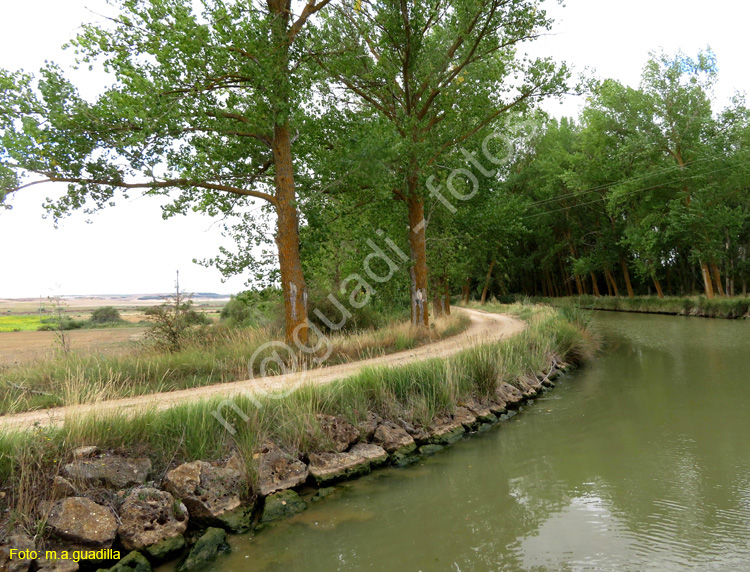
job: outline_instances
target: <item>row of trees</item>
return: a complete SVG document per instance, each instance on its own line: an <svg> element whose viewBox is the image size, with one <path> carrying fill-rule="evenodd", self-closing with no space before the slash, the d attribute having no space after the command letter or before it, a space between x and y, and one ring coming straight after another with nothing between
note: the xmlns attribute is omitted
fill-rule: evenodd
<svg viewBox="0 0 750 572"><path fill-rule="evenodd" d="M49 64L37 78L21 72L0 72L0 176L4 196L40 182L68 182L69 193L47 207L57 218L79 208L96 210L112 203L118 194L141 188L146 194L169 195L174 201L164 209L167 217L193 209L213 216L243 213L234 228L241 243L275 240L279 281L284 293L288 340L307 342L308 287L300 254L300 207L307 202L343 217L341 194L356 195L355 202L374 200L403 218L408 243L412 323L428 325L428 262L425 211L425 181L431 168L463 142L482 136L512 111L521 111L538 99L560 90L568 72L548 60L516 58L517 47L550 27L551 22L535 0L463 0L459 2L367 1L204 0L198 13L188 0L119 0L119 12L105 25L90 25L71 43L83 65L101 63L115 80L94 103L83 100L58 67ZM229 272L250 268L258 261L247 251L224 254L212 262ZM271 234L249 206L265 200L277 221Z"/></svg>
<svg viewBox="0 0 750 572"><path fill-rule="evenodd" d="M514 274L509 288L528 293L552 296L579 294L628 294L687 295L702 291L708 297L746 292L750 269L746 255L750 246L750 193L748 163L749 124L748 111L741 96L719 114L712 113L711 93L717 77L715 57L708 51L696 56L653 54L645 69L638 90L610 80L597 83L579 120L550 121L529 150L520 157L506 183L508 192L528 200L521 218L528 232L512 254L511 265L526 269Z"/></svg>
<svg viewBox="0 0 750 572"><path fill-rule="evenodd" d="M430 315L449 311L451 294L481 297L511 292L550 295L655 292L690 293L701 283L707 296L733 291L748 278L747 111L740 99L720 114L712 113L711 91L716 79L716 61L709 51L696 57L653 55L637 90L610 80L591 83L588 104L578 120L551 121L534 107L538 101L567 89L568 70L548 60L519 57L517 50L552 26L544 11L532 0L465 0L450 2L311 0L306 3L204 0L199 14L187 0L121 0L118 14L105 26L88 26L72 43L83 65L101 63L115 80L94 103L82 99L60 69L50 64L38 76L0 70L0 198L42 182L68 182L68 194L46 206L57 218L77 209L98 210L132 190L171 197L165 217L193 210L234 220L225 227L238 246L206 261L226 274L250 272L253 280L280 284L284 298L287 340L307 343L308 314L322 298L334 296L342 314L365 303L409 306L413 325L428 325Z"/></svg>

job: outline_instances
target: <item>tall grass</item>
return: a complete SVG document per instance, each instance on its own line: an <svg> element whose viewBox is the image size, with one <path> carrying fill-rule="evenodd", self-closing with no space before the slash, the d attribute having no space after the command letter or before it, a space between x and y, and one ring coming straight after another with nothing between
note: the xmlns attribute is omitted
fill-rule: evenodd
<svg viewBox="0 0 750 572"><path fill-rule="evenodd" d="M132 354L107 357L71 354L27 365L18 366L4 371L0 383L0 413L6 414L40 408L95 402L110 399L197 387L245 379L258 371L249 372L251 356L258 354L252 365L256 367L275 351L275 347L261 348L268 342L278 338L280 332L267 328L251 328L245 329L212 327L177 352L171 353L144 347ZM328 336L333 352L322 366L372 357L403 350L458 333L468 327L469 319L458 314L436 321L434 327L427 331L411 328L408 322L392 324L378 330Z"/></svg>
<svg viewBox="0 0 750 572"><path fill-rule="evenodd" d="M163 411L152 408L135 411L89 415L66 419L62 426L47 428L36 427L33 431L0 433L0 478L11 505L26 516L35 514L34 502L48 495L49 480L36 477L53 473L59 464L67 461L74 447L96 444L103 449L134 456L148 456L153 462L157 481L171 465L184 461L225 459L235 450L245 459L251 477L256 474L254 453L261 442L270 438L290 452L303 457L315 451L333 450L316 417L320 413L342 416L356 424L366 420L368 412L426 427L437 417L450 412L463 400L490 395L501 382L516 383L518 378L547 368L553 358L578 362L591 357L598 347L598 338L588 322L571 322L559 312L538 309L524 332L507 340L474 347L446 359L437 358L393 368L381 367L363 369L355 376L325 385L306 385L287 395L269 395L258 399L240 395L232 401L236 409L221 407L224 418L233 426L234 433L227 431L212 414L220 409L220 399L214 399L179 405Z"/></svg>

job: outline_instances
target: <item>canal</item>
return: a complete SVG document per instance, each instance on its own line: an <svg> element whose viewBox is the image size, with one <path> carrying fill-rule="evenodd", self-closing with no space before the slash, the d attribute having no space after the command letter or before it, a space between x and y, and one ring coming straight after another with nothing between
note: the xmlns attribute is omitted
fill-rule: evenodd
<svg viewBox="0 0 750 572"><path fill-rule="evenodd" d="M210 572L438 571L637 570L746 570L750 568L750 401L747 389L750 354L750 322L601 312L595 318L609 341L607 351L596 361L560 381L556 389L527 406L521 414L487 432L468 437L446 450L406 469L386 469L341 486L337 492L296 517L255 534L231 538L232 554L220 558Z"/></svg>

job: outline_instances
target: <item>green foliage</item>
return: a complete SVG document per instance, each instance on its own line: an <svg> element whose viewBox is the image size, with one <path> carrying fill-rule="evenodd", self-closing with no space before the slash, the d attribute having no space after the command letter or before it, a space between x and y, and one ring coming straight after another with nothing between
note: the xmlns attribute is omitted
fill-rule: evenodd
<svg viewBox="0 0 750 572"><path fill-rule="evenodd" d="M122 320L119 310L112 306L106 306L104 307L96 308L92 313L90 317L90 322L94 324L112 324L121 322Z"/></svg>
<svg viewBox="0 0 750 572"><path fill-rule="evenodd" d="M247 290L231 297L230 301L221 309L220 320L230 327L256 327L274 324L280 324L283 320L283 300L281 291L273 288L268 288L261 290Z"/></svg>
<svg viewBox="0 0 750 572"><path fill-rule="evenodd" d="M82 320L76 320L68 316L62 316L60 317L47 317L41 319L41 325L36 329L39 331L51 331L64 330L64 331L80 329L86 327L86 322Z"/></svg>
<svg viewBox="0 0 750 572"><path fill-rule="evenodd" d="M145 313L149 318L151 323L146 333L146 337L160 350L172 353L179 352L190 340L199 339L208 335L206 331L199 328L209 325L210 321L206 315L193 309L193 302L178 291L175 295L161 305L147 309Z"/></svg>

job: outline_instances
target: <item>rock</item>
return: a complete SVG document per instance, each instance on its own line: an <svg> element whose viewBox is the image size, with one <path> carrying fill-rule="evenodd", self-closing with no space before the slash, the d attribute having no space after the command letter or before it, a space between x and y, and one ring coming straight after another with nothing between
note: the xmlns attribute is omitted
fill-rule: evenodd
<svg viewBox="0 0 750 572"><path fill-rule="evenodd" d="M475 399L469 399L464 405L476 419L479 423L496 423L497 418L490 409L489 405L489 401L482 401Z"/></svg>
<svg viewBox="0 0 750 572"><path fill-rule="evenodd" d="M178 503L170 493L153 488L140 488L132 491L123 504L120 510L120 522L118 533L123 546L128 550L141 550L145 548L182 535L186 531L188 522L188 514L184 504Z"/></svg>
<svg viewBox="0 0 750 572"><path fill-rule="evenodd" d="M247 465L243 457L239 453L235 451L227 461L225 464L225 468L234 470L240 473L242 479L248 482Z"/></svg>
<svg viewBox="0 0 750 572"><path fill-rule="evenodd" d="M374 444L360 443L351 448L351 453L362 457L370 463L371 468L376 468L386 463L388 459L388 453L381 447Z"/></svg>
<svg viewBox="0 0 750 572"><path fill-rule="evenodd" d="M10 558L10 549L35 551L35 545L32 539L24 533L18 532L9 536L6 542L0 548L0 571L6 572L27 572L32 564L32 559L20 559L16 557L14 552L14 559Z"/></svg>
<svg viewBox="0 0 750 572"><path fill-rule="evenodd" d="M314 453L310 455L309 473L318 486L353 478L370 472L370 461L360 455L350 452L344 453Z"/></svg>
<svg viewBox="0 0 750 572"><path fill-rule="evenodd" d="M308 475L308 468L304 463L288 455L273 443L269 442L263 445L259 454L258 481L260 495L267 496L278 491L295 487L305 482Z"/></svg>
<svg viewBox="0 0 750 572"><path fill-rule="evenodd" d="M85 447L80 447L73 450L73 458L76 459L91 458L98 454L100 451L99 447L95 446L83 446Z"/></svg>
<svg viewBox="0 0 750 572"><path fill-rule="evenodd" d="M110 509L100 505L87 498L77 497L70 497L59 501L54 504L47 520L47 524L54 534L63 539L97 548L108 548L112 546L117 532L117 522Z"/></svg>
<svg viewBox="0 0 750 572"><path fill-rule="evenodd" d="M208 528L198 540L191 550L187 557L177 568L177 572L185 572L193 570L202 570L221 553L229 552L230 548L226 540L226 533L223 529L215 528Z"/></svg>
<svg viewBox="0 0 750 572"><path fill-rule="evenodd" d="M247 532L253 528L253 518L254 502L253 504L242 506L235 510L226 513L217 518L217 522L224 528L234 533L241 534Z"/></svg>
<svg viewBox="0 0 750 572"><path fill-rule="evenodd" d="M540 378L533 375L529 375L526 379L529 386L534 389L537 393L543 389L543 385Z"/></svg>
<svg viewBox="0 0 750 572"><path fill-rule="evenodd" d="M400 426L412 437L417 445L426 443L429 439L429 431L423 427L419 427L415 426L407 421L402 419L398 419L397 421Z"/></svg>
<svg viewBox="0 0 750 572"><path fill-rule="evenodd" d="M497 397L505 402L507 408L515 407L523 401L523 395L517 388L503 381L498 387L496 391Z"/></svg>
<svg viewBox="0 0 750 572"><path fill-rule="evenodd" d="M329 496L338 490L334 487L323 487L316 492L316 494L312 497L311 502L318 502Z"/></svg>
<svg viewBox="0 0 750 572"><path fill-rule="evenodd" d="M477 425L477 419L475 415L467 408L462 406L457 406L452 416L455 421L461 423L467 431L473 430Z"/></svg>
<svg viewBox="0 0 750 572"><path fill-rule="evenodd" d="M551 370L543 377L542 384L547 387L555 387L553 380L560 376L560 370L559 370L553 366Z"/></svg>
<svg viewBox="0 0 750 572"><path fill-rule="evenodd" d="M79 483L94 487L101 486L117 489L121 489L144 484L151 470L151 461L146 458L132 459L116 456L110 456L93 459L79 459L63 466L62 474L74 483Z"/></svg>
<svg viewBox="0 0 750 572"><path fill-rule="evenodd" d="M54 477L52 485L51 496L51 500L57 500L68 497L75 496L78 494L74 485L68 480L58 475Z"/></svg>
<svg viewBox="0 0 750 572"><path fill-rule="evenodd" d="M307 503L295 492L290 489L274 494L266 498L263 514L261 518L261 522L265 523L289 517L304 511L307 507Z"/></svg>
<svg viewBox="0 0 750 572"><path fill-rule="evenodd" d="M524 398L529 399L537 395L537 391L529 382L529 380L523 377L520 377L516 380L520 387L519 388Z"/></svg>
<svg viewBox="0 0 750 572"><path fill-rule="evenodd" d="M99 569L98 572L153 572L149 562L143 555L136 551L132 551L111 568L107 569Z"/></svg>
<svg viewBox="0 0 750 572"><path fill-rule="evenodd" d="M464 425L460 421L455 419L451 416L444 416L435 419L430 429L430 443L446 446L452 444L461 438L465 433Z"/></svg>
<svg viewBox="0 0 750 572"><path fill-rule="evenodd" d="M188 510L191 520L204 523L224 526L238 532L248 530L251 526L252 507L242 507L241 496L246 487L240 473L236 470L214 466L204 461L197 461L183 464L168 472L164 482L165 489L184 503Z"/></svg>
<svg viewBox="0 0 750 572"><path fill-rule="evenodd" d="M363 439L368 440L372 439L375 432L378 426L383 420L380 416L372 412L368 411L366 415L366 419L358 424L358 427L363 437Z"/></svg>
<svg viewBox="0 0 750 572"><path fill-rule="evenodd" d="M151 546L145 548L145 552L151 560L158 562L162 562L170 558L171 555L178 551L182 550L186 544L184 536L180 535L175 537L169 538Z"/></svg>
<svg viewBox="0 0 750 572"><path fill-rule="evenodd" d="M347 450L349 446L358 441L360 433L356 427L343 418L329 415L317 414L316 418L323 432L330 441L337 452L342 452Z"/></svg>
<svg viewBox="0 0 750 572"><path fill-rule="evenodd" d="M416 450L416 444L413 439L405 430L394 423L389 421L385 421L379 425L374 434L374 442L382 447L389 453L393 454L397 452L403 454Z"/></svg>
<svg viewBox="0 0 750 572"><path fill-rule="evenodd" d="M492 414L499 418L499 417L507 412L507 407L505 401L495 395L495 396L488 401L488 408Z"/></svg>
<svg viewBox="0 0 750 572"><path fill-rule="evenodd" d="M79 569L79 565L76 561L67 559L65 560L49 560L43 557L41 557L36 560L37 572L77 572Z"/></svg>
<svg viewBox="0 0 750 572"><path fill-rule="evenodd" d="M434 454L444 449L445 447L441 445L435 444L428 444L420 447L419 450L420 454L426 456Z"/></svg>

